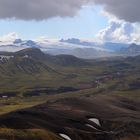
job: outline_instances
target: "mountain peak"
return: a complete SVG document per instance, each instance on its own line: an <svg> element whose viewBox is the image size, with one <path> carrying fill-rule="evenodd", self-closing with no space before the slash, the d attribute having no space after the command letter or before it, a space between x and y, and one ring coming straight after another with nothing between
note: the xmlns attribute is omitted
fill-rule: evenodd
<svg viewBox="0 0 140 140"><path fill-rule="evenodd" d="M81 42L80 39L72 38L66 40L65 39L61 39L60 42L65 42L74 44L75 43L76 44Z"/></svg>
<svg viewBox="0 0 140 140"><path fill-rule="evenodd" d="M24 49L17 52L18 53L43 53L40 49L36 48L26 48Z"/></svg>
<svg viewBox="0 0 140 140"><path fill-rule="evenodd" d="M13 43L16 44L22 43L22 40L20 39L15 39Z"/></svg>
<svg viewBox="0 0 140 140"><path fill-rule="evenodd" d="M17 52L16 51L16 55L21 56L26 56L26 55L31 57L32 58L39 59L43 59L45 55L40 49L36 48L27 48L22 50L21 50Z"/></svg>
<svg viewBox="0 0 140 140"><path fill-rule="evenodd" d="M22 45L31 46L29 47L38 48L39 47L35 42L31 40L28 40L24 42L23 41Z"/></svg>

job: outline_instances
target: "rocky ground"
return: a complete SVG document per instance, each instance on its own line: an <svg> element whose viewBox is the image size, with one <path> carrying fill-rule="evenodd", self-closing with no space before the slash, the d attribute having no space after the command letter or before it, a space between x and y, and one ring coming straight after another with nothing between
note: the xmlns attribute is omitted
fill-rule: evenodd
<svg viewBox="0 0 140 140"><path fill-rule="evenodd" d="M0 126L12 129L19 130L39 129L48 130L53 133L61 139L62 138L69 140L140 140L140 110L139 105L140 107L140 101L138 97L138 99L122 97L123 96L116 96L94 95L96 96L90 95L92 96L77 98L62 99L52 103L47 103L43 104L27 109L21 110L0 116Z"/></svg>

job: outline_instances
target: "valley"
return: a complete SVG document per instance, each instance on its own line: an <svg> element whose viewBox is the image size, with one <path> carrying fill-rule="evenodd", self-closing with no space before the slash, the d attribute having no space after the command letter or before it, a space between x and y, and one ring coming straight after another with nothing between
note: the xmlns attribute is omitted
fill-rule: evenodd
<svg viewBox="0 0 140 140"><path fill-rule="evenodd" d="M139 110L140 102L140 56L130 57L117 57L97 59L83 59L70 55L55 55L45 54L36 48L29 48L16 52L1 52L0 67L0 139L13 140L28 140L47 140L92 140L140 140L140 108Z"/></svg>

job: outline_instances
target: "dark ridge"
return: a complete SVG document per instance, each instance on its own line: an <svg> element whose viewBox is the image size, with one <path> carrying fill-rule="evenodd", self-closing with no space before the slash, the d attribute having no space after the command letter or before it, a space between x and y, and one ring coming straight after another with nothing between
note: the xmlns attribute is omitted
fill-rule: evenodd
<svg viewBox="0 0 140 140"><path fill-rule="evenodd" d="M56 63L58 63L63 66L70 66L68 65L73 66L83 66L86 65L84 66L89 65L88 61L87 63L86 60L79 58L76 57L71 55L58 55L54 57L56 57Z"/></svg>

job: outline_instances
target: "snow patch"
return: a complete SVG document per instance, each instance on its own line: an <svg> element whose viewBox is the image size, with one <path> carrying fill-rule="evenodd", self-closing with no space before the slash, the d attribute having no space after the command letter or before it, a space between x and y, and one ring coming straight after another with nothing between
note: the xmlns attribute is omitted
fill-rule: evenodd
<svg viewBox="0 0 140 140"><path fill-rule="evenodd" d="M93 126L89 124L84 124L87 126L96 130L99 130Z"/></svg>
<svg viewBox="0 0 140 140"><path fill-rule="evenodd" d="M8 56L0 55L0 60L6 59L9 60L10 59L15 57L13 56Z"/></svg>
<svg viewBox="0 0 140 140"><path fill-rule="evenodd" d="M22 57L26 58L30 58L29 57L28 55L26 55Z"/></svg>
<svg viewBox="0 0 140 140"><path fill-rule="evenodd" d="M67 140L72 140L70 137L65 134L59 134L60 136Z"/></svg>
<svg viewBox="0 0 140 140"><path fill-rule="evenodd" d="M8 98L8 96L2 96L2 98Z"/></svg>
<svg viewBox="0 0 140 140"><path fill-rule="evenodd" d="M90 118L89 121L91 121L98 125L99 126L101 126L100 121L96 118Z"/></svg>

